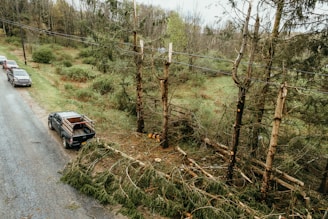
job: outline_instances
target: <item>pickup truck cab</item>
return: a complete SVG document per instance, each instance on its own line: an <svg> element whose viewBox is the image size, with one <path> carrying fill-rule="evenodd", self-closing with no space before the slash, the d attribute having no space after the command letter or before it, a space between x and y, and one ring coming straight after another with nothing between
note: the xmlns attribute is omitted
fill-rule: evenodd
<svg viewBox="0 0 328 219"><path fill-rule="evenodd" d="M64 148L78 147L82 146L87 143L88 140L92 139L96 135L93 121L86 116L73 111L67 111L65 112L54 112L49 114L48 119L48 125L49 129L54 130L58 133L62 140L62 145L63 143Z"/></svg>

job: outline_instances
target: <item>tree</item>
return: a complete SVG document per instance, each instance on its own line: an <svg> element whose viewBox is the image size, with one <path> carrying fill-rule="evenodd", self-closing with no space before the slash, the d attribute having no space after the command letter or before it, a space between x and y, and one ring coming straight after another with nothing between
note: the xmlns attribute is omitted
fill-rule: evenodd
<svg viewBox="0 0 328 219"><path fill-rule="evenodd" d="M241 128L243 113L245 105L246 97L246 93L250 85L251 80L252 67L258 38L259 24L259 18L257 15L256 21L253 40L252 49L250 54L249 65L247 71L247 75L243 82L238 76L238 68L241 60L244 55L245 50L247 45L248 37L249 19L250 21L252 6L250 2L249 4L248 11L246 16L245 21L243 32L243 38L241 48L237 57L233 65L232 73L232 77L235 83L238 87L238 97L236 115L234 126L233 136L230 157L226 179L228 184L232 184L231 183L233 176L233 172L234 166L236 162L236 155L239 143L240 130Z"/></svg>
<svg viewBox="0 0 328 219"><path fill-rule="evenodd" d="M269 91L270 82L272 65L273 65L273 60L275 53L276 46L279 34L279 30L280 24L282 18L284 5L285 0L278 0L277 3L274 24L272 32L270 37L267 41L268 46L265 57L265 70L264 75L266 83L263 87L261 92L258 92L260 96L257 103L256 110L255 120L252 132L252 137L253 137L251 145L252 156L256 156L256 151L258 147L258 142L262 120L263 118L267 95Z"/></svg>
<svg viewBox="0 0 328 219"><path fill-rule="evenodd" d="M170 43L171 41L174 46L175 44L176 51L186 51L187 41L187 36L185 30L185 24L177 12L171 12L169 16L167 27L167 35Z"/></svg>
<svg viewBox="0 0 328 219"><path fill-rule="evenodd" d="M186 38L187 42L186 47L186 51L190 54L197 54L201 49L201 31L200 20L201 20L200 16L196 11L194 14L190 15L186 18L186 23L185 27L186 33ZM194 69L194 61L196 57L191 55L190 57L189 55L189 71L193 71Z"/></svg>
<svg viewBox="0 0 328 219"><path fill-rule="evenodd" d="M274 157L277 149L278 141L279 127L281 123L283 112L285 102L287 94L287 85L288 84L284 83L279 90L276 106L274 118L272 131L271 134L270 143L267 155L266 162L261 189L262 199L266 201L267 195L267 193L269 189L269 184L271 180L271 177L273 166Z"/></svg>
<svg viewBox="0 0 328 219"><path fill-rule="evenodd" d="M143 41L140 41L140 47L137 47L137 30L136 32L137 24L137 10L134 6L134 28L133 34L134 42L134 47L133 49L135 53L135 62L137 70L136 73L136 104L137 124L137 132L142 133L144 130L144 119L143 100L143 89L142 76L143 58L144 54L143 53ZM135 7L136 5L134 0L134 5Z"/></svg>

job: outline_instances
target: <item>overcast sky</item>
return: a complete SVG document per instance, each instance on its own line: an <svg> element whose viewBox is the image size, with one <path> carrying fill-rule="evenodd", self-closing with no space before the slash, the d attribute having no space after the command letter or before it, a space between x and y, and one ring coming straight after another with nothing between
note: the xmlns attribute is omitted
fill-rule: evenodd
<svg viewBox="0 0 328 219"><path fill-rule="evenodd" d="M204 24L211 24L215 23L215 21L219 19L215 17L223 17L222 13L225 11L224 6L226 1L218 0L136 0L137 3L140 4L142 3L156 6L160 6L161 8L166 9L175 10L185 15L189 13L194 14L195 12L200 14ZM225 9L228 9L228 5L227 8Z"/></svg>

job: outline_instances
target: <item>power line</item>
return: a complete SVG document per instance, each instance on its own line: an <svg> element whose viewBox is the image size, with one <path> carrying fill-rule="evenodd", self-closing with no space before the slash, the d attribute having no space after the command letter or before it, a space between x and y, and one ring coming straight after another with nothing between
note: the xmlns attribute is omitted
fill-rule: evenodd
<svg viewBox="0 0 328 219"><path fill-rule="evenodd" d="M87 37L84 37L68 34L56 32L51 31L34 27L16 22L0 18L0 21L17 26L21 27L25 29L41 33L44 33L51 36L57 36L71 40L91 45L98 46L102 45L99 43L89 41ZM172 63L183 65L197 69L212 72L217 74L221 74L230 76L231 73L200 66L195 65L188 63L180 62L172 60ZM208 59L217 60L225 62L233 63L233 60L224 59L220 58L202 55L185 53L181 52L174 52L173 50L173 54L184 55L192 57L206 58ZM284 69L276 67L272 67L272 69L279 70L288 70L301 73L322 76L328 76L328 74L323 74L312 72L293 69ZM263 79L254 78L249 79L254 82L261 83L280 85L279 83L269 82L261 80ZM327 94L328 92L315 90L306 88L299 87L297 89L310 91L325 94ZM131 54L135 55L137 53L132 50L125 50L119 47L116 47L126 54ZM130 43L124 43L115 41L115 43L120 44L126 46L135 46ZM154 48L148 47L144 47L145 50L147 48L154 52ZM255 65L253 66L264 67L266 66L260 65ZM166 60L163 57L162 60ZM248 64L247 62L243 64Z"/></svg>
<svg viewBox="0 0 328 219"><path fill-rule="evenodd" d="M98 43L89 41L87 37L83 37L74 35L61 33L37 28L22 24L12 21L0 18L0 21L18 26L22 26L22 28L43 33L45 33L52 36L57 36L65 38L70 40L79 42L84 43L90 45L99 46L102 44ZM190 57L195 57L214 60L219 61L233 63L234 61L232 60L215 57L203 55L187 53L183 52L174 51L171 53L179 55L184 55ZM321 76L328 77L328 74L308 71L296 69L292 69L277 67L274 66L270 68L272 69L284 71L288 71L297 72L302 74L317 75ZM117 44L133 47L131 46L135 46L131 43L127 43L117 42L115 41L116 45ZM153 52L158 50L151 47L144 46L144 49L148 49L152 52ZM253 67L263 68L267 67L266 66L259 64L253 64ZM242 62L241 64L243 65L247 65L250 63L246 62ZM138 49L139 48L141 47L137 45ZM132 52L135 54L135 51ZM131 51L128 52L131 53Z"/></svg>

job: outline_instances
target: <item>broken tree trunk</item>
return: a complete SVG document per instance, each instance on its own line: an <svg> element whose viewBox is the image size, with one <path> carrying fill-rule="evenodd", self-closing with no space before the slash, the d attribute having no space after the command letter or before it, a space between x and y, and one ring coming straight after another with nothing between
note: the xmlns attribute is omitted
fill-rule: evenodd
<svg viewBox="0 0 328 219"><path fill-rule="evenodd" d="M238 76L238 68L247 46L248 34L248 28L251 12L252 6L250 1L246 18L243 31L243 35L242 44L238 55L233 65L232 72L232 78L237 86L239 90L238 95L238 100L237 104L236 117L234 125L234 129L233 133L232 144L230 152L230 157L226 177L226 184L231 185L233 177L233 172L236 161L236 155L239 143L240 130L241 128L243 112L245 104L246 97L246 93L250 83L251 68L248 70L246 79L243 81L240 80Z"/></svg>
<svg viewBox="0 0 328 219"><path fill-rule="evenodd" d="M286 82L280 87L277 102L277 106L276 104L274 119L273 124L270 141L269 149L267 154L265 170L263 175L263 179L261 189L262 199L266 201L267 195L267 193L269 189L270 179L272 173L273 165L274 158L277 146L279 129L281 123L284 105L287 94L287 84Z"/></svg>
<svg viewBox="0 0 328 219"><path fill-rule="evenodd" d="M269 45L266 57L265 58L266 62L265 67L265 77L266 83L262 89L259 93L259 97L257 103L257 112L255 116L256 121L254 126L252 130L252 140L251 145L252 149L251 153L253 157L256 157L256 153L258 146L260 132L262 125L262 120L264 115L264 111L266 103L266 97L269 90L269 84L271 77L271 71L277 43L277 41L279 34L280 23L282 19L283 11L285 3L285 0L280 0L276 2L277 6L275 14L275 17L273 29L268 44Z"/></svg>
<svg viewBox="0 0 328 219"><path fill-rule="evenodd" d="M161 92L162 96L163 116L163 125L161 139L161 144L162 148L167 148L169 147L168 136L168 127L169 117L168 98L168 85L169 67L171 62L172 50L172 43L170 43L169 46L169 56L168 61L165 62L164 71L164 75L163 79L160 80Z"/></svg>
<svg viewBox="0 0 328 219"><path fill-rule="evenodd" d="M325 170L323 176L320 186L318 190L320 192L324 194L328 194L328 154L327 156L327 162Z"/></svg>
<svg viewBox="0 0 328 219"><path fill-rule="evenodd" d="M135 62L137 70L136 75L136 88L137 96L136 103L137 123L137 132L142 133L144 129L144 123L143 96L142 77L143 57L143 42L141 39L140 44L140 52L137 46L137 30L136 32L137 19L136 4L134 0L134 32L133 30L134 38L134 45L133 49L135 53Z"/></svg>

